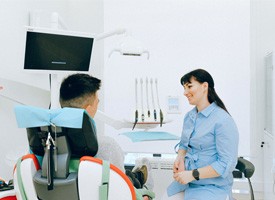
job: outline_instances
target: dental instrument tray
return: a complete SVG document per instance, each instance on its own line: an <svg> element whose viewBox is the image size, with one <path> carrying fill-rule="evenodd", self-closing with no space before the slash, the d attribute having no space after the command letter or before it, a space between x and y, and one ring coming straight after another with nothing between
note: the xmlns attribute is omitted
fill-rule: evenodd
<svg viewBox="0 0 275 200"><path fill-rule="evenodd" d="M124 119L125 122L133 125L132 128L132 130L137 129L147 129L145 130L152 129L158 127L160 127L160 125L166 124L172 121L173 120L166 120L161 123L160 121L155 121L151 119L149 120L151 121L146 120L146 117L144 121L135 121L127 119Z"/></svg>
<svg viewBox="0 0 275 200"><path fill-rule="evenodd" d="M158 85L158 80L156 77L155 79L146 77L147 78L135 78L135 105L134 120L132 129L133 131L137 124L142 125L160 125L161 128L163 124L165 124L164 120L164 116L161 107L159 98ZM150 97L151 99L151 105L150 102ZM145 90L145 95L144 93Z"/></svg>
<svg viewBox="0 0 275 200"><path fill-rule="evenodd" d="M156 121L152 122L138 122L135 124L161 124L160 122L154 122ZM162 122L162 124L164 124L166 123L164 122ZM131 123L136 123L134 122L133 122Z"/></svg>

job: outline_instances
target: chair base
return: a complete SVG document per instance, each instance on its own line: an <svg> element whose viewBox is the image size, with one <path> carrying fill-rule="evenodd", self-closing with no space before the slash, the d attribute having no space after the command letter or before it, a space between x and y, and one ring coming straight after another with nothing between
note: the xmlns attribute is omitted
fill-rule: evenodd
<svg viewBox="0 0 275 200"><path fill-rule="evenodd" d="M78 189L77 182L77 174L75 173L70 173L68 177L65 179L54 179L54 186L53 190L48 190L48 185L47 179L42 177L41 174L41 170L39 170L35 175L33 180L34 182L35 189L37 193L38 199L47 200L59 200L63 199L70 200L78 200L79 198L78 192L77 187Z"/></svg>

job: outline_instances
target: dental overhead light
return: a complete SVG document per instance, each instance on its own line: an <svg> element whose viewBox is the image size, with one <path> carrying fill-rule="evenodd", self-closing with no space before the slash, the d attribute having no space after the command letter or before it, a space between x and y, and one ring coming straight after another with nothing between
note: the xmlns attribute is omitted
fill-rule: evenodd
<svg viewBox="0 0 275 200"><path fill-rule="evenodd" d="M117 52L121 54L119 55L130 56L142 56L142 54L147 54L147 59L149 59L149 51L143 48L141 42L138 41L129 34L126 33L126 29L118 29L110 32L104 33L103 33L97 36L96 37L96 41L115 35L118 35L123 34L122 40L118 46L111 50L110 54L109 52L109 58L115 52Z"/></svg>
<svg viewBox="0 0 275 200"><path fill-rule="evenodd" d="M122 29L123 28L119 29L116 29L112 31L107 32L96 35L96 36L95 40L98 41L104 39L108 37L110 37L114 35L118 35L126 33L126 29Z"/></svg>
<svg viewBox="0 0 275 200"><path fill-rule="evenodd" d="M147 54L147 59L149 59L149 51L144 49L139 41L138 41L130 35L126 35L125 33L125 35L122 40L122 41L117 48L115 48L109 53L109 57L115 52L117 52L121 54L121 55L128 56L142 56L142 54Z"/></svg>

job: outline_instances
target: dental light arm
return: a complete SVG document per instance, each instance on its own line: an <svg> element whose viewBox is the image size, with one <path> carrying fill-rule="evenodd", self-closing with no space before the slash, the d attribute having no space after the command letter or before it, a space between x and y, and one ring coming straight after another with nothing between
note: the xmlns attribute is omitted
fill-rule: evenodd
<svg viewBox="0 0 275 200"><path fill-rule="evenodd" d="M67 30L68 28L65 22L64 21L57 12L53 12L51 16L51 28L56 29L60 28L59 27L59 24L61 28Z"/></svg>
<svg viewBox="0 0 275 200"><path fill-rule="evenodd" d="M104 39L108 37L110 37L114 35L118 35L126 33L126 29L120 28L122 29L117 29L109 32L98 34L95 39L97 41Z"/></svg>

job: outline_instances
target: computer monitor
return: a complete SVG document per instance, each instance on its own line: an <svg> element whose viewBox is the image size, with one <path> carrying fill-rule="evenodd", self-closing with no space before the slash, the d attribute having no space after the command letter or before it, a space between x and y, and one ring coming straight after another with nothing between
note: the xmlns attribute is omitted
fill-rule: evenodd
<svg viewBox="0 0 275 200"><path fill-rule="evenodd" d="M89 33L76 32L60 30L39 28L33 27L27 27L26 35L24 65L24 71L46 72L52 74L63 72L88 72L90 67L93 63L94 59L92 55L94 43L94 37Z"/></svg>

